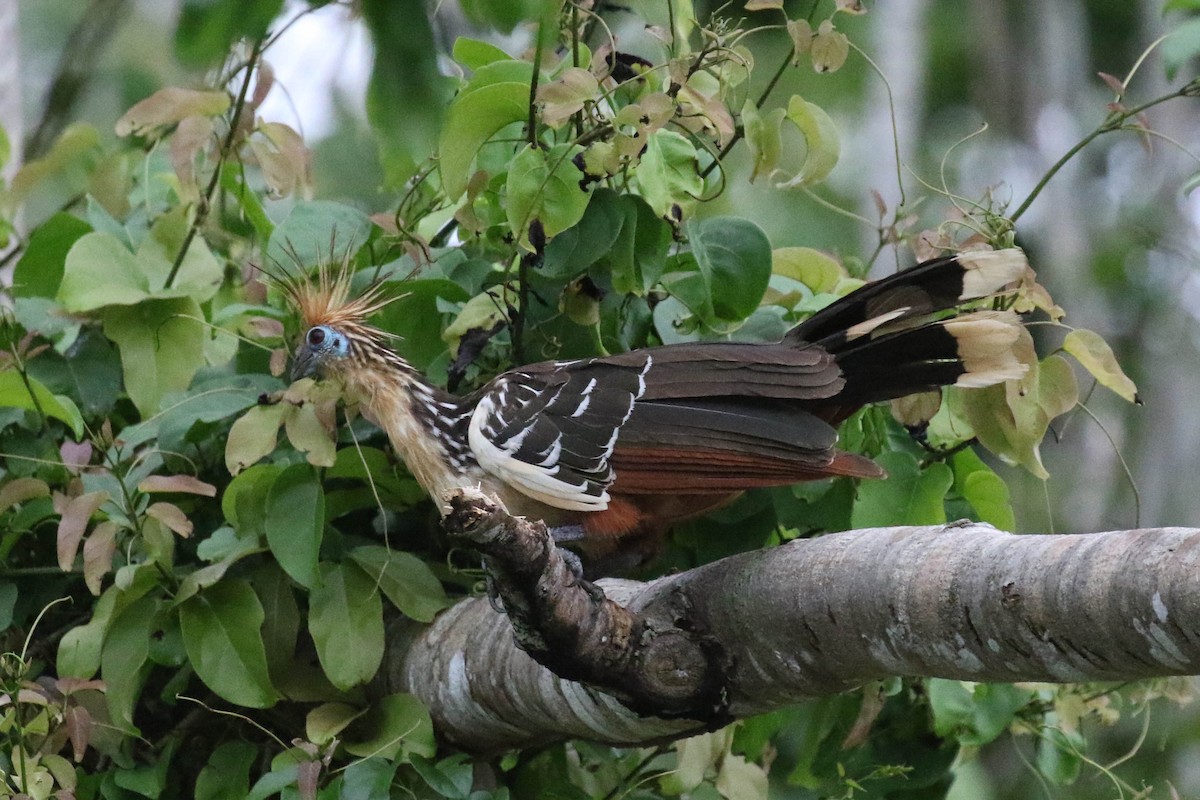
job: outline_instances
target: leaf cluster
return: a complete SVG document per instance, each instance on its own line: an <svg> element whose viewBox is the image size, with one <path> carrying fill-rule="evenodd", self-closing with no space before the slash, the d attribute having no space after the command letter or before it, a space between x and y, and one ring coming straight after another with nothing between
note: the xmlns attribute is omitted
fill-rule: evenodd
<svg viewBox="0 0 1200 800"><path fill-rule="evenodd" d="M363 283L380 279L396 299L372 321L396 335L395 349L434 381L467 390L517 362L589 356L687 340L768 341L861 283L864 263L805 248L775 248L753 220L704 212L728 182L726 155L744 139L753 173L785 191L816 187L837 167L841 136L830 112L796 94L775 107L749 87L761 79L750 37L777 34L791 43L785 67L833 74L853 52L839 20L863 10L855 3L807 4L799 17L777 2L746 3L748 19L698 18L689 0L623 6L543 0L462 3L479 24L529 33L530 50L516 57L486 41L460 38L451 50L457 77L440 75L423 2L362 0L362 19L379 45L367 100L388 192L377 213L313 198L311 152L295 129L257 114L275 84L269 62L283 0L185 0L175 38L180 60L212 69L202 88L163 87L126 111L111 138L84 123L69 126L46 155L23 166L3 194L0 237L15 236L11 218L23 203L53 208L16 247L13 287L0 341L0 636L8 652L0 666L0 796L170 797L193 785L196 797L531 797L551 784L564 795L765 796L769 775L832 796L946 785L955 749L993 739L1040 700L1031 691L935 682L825 700L662 749L624 752L582 743L482 764L438 750L429 713L412 697L377 690L393 618L428 622L455 597L477 590L475 564L440 541L431 507L378 430L339 405L335 387L280 378L296 328L280 293L255 268L303 275L321 261L343 260ZM1038 450L1052 420L1077 404L1075 375L1060 355L1039 358L1028 341L1024 382L860 411L843 426L844 447L878 457L890 480L860 485L843 479L755 493L711 518L684 526L661 567L694 565L738 550L856 526L936 523L967 515L1011 530L1015 518L1004 481L968 442L1044 476ZM1062 345L1103 384L1132 400L1134 389L1099 336L1077 329ZM980 205L962 226L982 236L942 240L947 247L1012 244L1001 210ZM648 34L634 54L610 32L617 17L634 13ZM1032 276L1013 304L1061 314ZM913 244L895 208L889 236Z"/></svg>

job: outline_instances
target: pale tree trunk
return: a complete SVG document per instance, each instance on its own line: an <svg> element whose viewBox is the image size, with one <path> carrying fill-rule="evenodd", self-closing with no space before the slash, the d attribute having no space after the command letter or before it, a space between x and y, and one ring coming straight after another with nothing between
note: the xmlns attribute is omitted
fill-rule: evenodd
<svg viewBox="0 0 1200 800"><path fill-rule="evenodd" d="M431 708L438 731L446 741L467 750L487 753L580 737L620 745L638 745L719 727L729 721L893 676L930 676L975 681L1112 681L1200 673L1200 529L1162 528L1079 535L1011 535L980 524L958 523L943 526L882 528L847 532L737 556L652 582L601 581L605 593L646 623L632 643L634 667L670 673L676 689L689 686L704 691L705 701L691 707L692 718L665 719L633 712L613 696L637 694L618 660L591 674L605 689L558 678L516 646L513 626L483 598L462 601L423 629L393 626L386 688L414 693ZM516 610L518 632L528 649L557 664L569 661L567 640L524 630L526 609ZM586 613L576 633L586 659L608 658L609 636ZM555 595L549 563L524 600ZM549 628L575 612L558 605ZM524 601L500 591L510 609ZM719 691L703 683L720 674Z"/></svg>

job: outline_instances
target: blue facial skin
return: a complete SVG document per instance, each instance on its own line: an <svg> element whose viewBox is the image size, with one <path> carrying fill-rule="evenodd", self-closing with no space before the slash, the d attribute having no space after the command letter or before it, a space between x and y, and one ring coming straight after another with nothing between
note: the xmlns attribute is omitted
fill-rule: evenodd
<svg viewBox="0 0 1200 800"><path fill-rule="evenodd" d="M345 336L328 326L321 325L310 328L306 333L303 341L296 351L291 377L293 381L316 374L321 366L329 361L346 357L349 353L349 341Z"/></svg>

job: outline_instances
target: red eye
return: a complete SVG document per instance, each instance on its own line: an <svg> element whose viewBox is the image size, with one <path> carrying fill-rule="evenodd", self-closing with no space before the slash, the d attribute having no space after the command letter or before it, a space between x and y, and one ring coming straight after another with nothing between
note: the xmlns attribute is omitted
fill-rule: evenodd
<svg viewBox="0 0 1200 800"><path fill-rule="evenodd" d="M310 345L317 346L321 345L324 341L326 337L326 332L321 328L312 328L307 335L307 340Z"/></svg>

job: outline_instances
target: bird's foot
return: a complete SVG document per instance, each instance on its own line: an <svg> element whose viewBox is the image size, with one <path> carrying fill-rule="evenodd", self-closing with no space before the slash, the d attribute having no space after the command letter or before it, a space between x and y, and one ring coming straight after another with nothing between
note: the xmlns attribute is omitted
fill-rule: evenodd
<svg viewBox="0 0 1200 800"><path fill-rule="evenodd" d="M496 587L496 578L492 578L492 572L487 572L484 581L487 588L487 602L497 614L505 614L504 601L500 599L500 592Z"/></svg>
<svg viewBox="0 0 1200 800"><path fill-rule="evenodd" d="M606 598L603 590L584 578L584 568L581 558L577 553L560 546L558 550L574 580L574 585L584 590L593 602L600 602Z"/></svg>
<svg viewBox="0 0 1200 800"><path fill-rule="evenodd" d="M572 524L570 525L555 526L549 528L549 532L554 542L559 545L581 541L586 537L586 532L584 526L579 524Z"/></svg>

